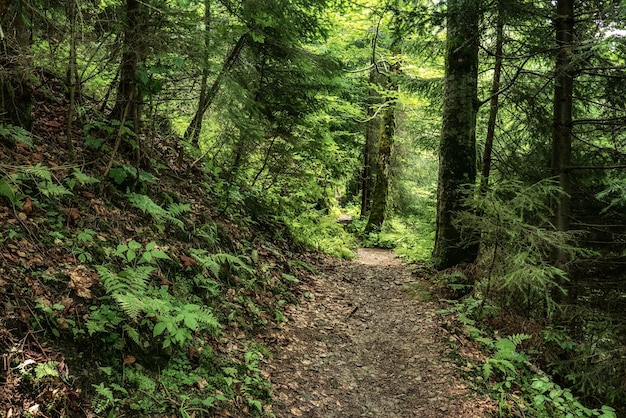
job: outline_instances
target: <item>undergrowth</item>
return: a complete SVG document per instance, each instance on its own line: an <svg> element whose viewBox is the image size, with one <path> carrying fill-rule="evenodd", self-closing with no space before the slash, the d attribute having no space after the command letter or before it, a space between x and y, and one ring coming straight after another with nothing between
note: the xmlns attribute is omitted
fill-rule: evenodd
<svg viewBox="0 0 626 418"><path fill-rule="evenodd" d="M328 214L312 211L302 213L296 217L291 219L286 216L285 221L289 228L296 242L306 248L342 258L351 259L355 257L355 251L357 247L356 239L339 224L336 222L339 215L339 210L335 210Z"/></svg>
<svg viewBox="0 0 626 418"><path fill-rule="evenodd" d="M206 219L198 223L185 196L152 175L134 176L132 193L128 187L113 206L95 197L94 188L113 187L120 190L126 171L115 171L112 186L73 165L57 170L39 163L33 166L1 166L0 195L11 209L0 212L3 218L18 214L0 234L0 244L17 262L9 270L15 281L13 291L20 295L16 302L26 310L10 327L20 333L0 338L10 368L6 378L22 395L1 408L1 412L31 408L31 415L66 416L79 407L101 416L208 416L219 410L234 409L249 416L270 416L270 385L262 373L263 364L272 356L255 335L263 326L284 320L283 307L294 298L292 288L305 268L294 262L288 263L277 246L267 243L261 252L245 233L245 224L251 220L233 210L230 218L244 226L240 230L232 224L220 227ZM295 227L308 237L314 248L350 252L341 242L332 240L336 227L327 219L320 225L304 217ZM34 359L20 346L29 335L46 341L45 345L61 353L52 360L46 358L49 349ZM39 398L28 398L29 391L50 394ZM81 391L72 387L71 381L83 381ZM44 250L46 258L35 255ZM79 379L78 372L90 377Z"/></svg>
<svg viewBox="0 0 626 418"><path fill-rule="evenodd" d="M478 343L486 355L486 359L480 363L463 358L463 367L471 372L477 385L483 386L494 400L498 401L498 412L501 417L527 416L549 418L591 417L616 418L617 415L612 407L604 405L598 408L588 408L582 402L569 388L563 388L548 375L530 363L530 357L520 346L532 337L527 334L518 334L501 336L484 326L485 313L496 308L485 305L485 301L468 296L462 300L455 302L448 308L438 312L451 318L447 326L450 330ZM456 340L451 340L451 345L456 346Z"/></svg>

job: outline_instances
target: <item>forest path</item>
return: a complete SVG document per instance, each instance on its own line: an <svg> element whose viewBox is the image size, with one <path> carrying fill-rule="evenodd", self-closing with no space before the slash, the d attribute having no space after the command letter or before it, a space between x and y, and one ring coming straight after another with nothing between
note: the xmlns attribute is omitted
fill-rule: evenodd
<svg viewBox="0 0 626 418"><path fill-rule="evenodd" d="M403 263L390 251L375 249L360 249L358 258L352 262L320 256L314 263L319 273L305 284L305 302L289 311L289 319L275 335L274 358L268 370L275 399L273 410L277 417L375 417L380 418L483 417L489 415L490 403L475 396L463 383L452 361L434 312L438 307L436 302L428 301L427 284L415 275L412 267Z"/></svg>

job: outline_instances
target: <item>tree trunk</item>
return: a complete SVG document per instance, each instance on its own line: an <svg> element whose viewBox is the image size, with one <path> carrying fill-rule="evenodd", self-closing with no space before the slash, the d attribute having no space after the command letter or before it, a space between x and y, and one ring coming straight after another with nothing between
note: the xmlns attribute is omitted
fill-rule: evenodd
<svg viewBox="0 0 626 418"><path fill-rule="evenodd" d="M555 69L555 85L553 109L553 137L551 171L564 193L557 197L555 203L555 224L558 231L569 231L571 204L570 200L571 180L569 168L571 162L572 122L573 100L574 70L572 63L574 45L573 44L574 20L574 0L558 0L557 5L557 14L555 20L557 51ZM560 253L558 258L563 257Z"/></svg>
<svg viewBox="0 0 626 418"><path fill-rule="evenodd" d="M492 162L492 156L493 144L495 136L495 131L498 113L500 83L503 60L503 48L504 26L504 21L502 13L502 0L498 1L498 11L496 33L495 61L490 103L490 110L482 162L481 179L481 191L485 192L488 188Z"/></svg>
<svg viewBox="0 0 626 418"><path fill-rule="evenodd" d="M126 0L126 7L123 52L120 65L120 77L117 92L115 105L110 115L111 119L121 120L123 115L126 114L126 121L131 122L134 132L138 134L141 129L142 103L142 97L138 72L141 64L145 59L145 48L142 47L144 43L142 39L146 34L142 33L142 17L144 5L140 0Z"/></svg>
<svg viewBox="0 0 626 418"><path fill-rule="evenodd" d="M448 4L443 122L439 153L439 177L437 197L437 218L435 244L433 255L435 268L444 269L465 262L473 262L477 255L477 244L467 245L453 221L456 214L466 209L462 204L465 185L473 185L476 179L476 145L475 134L477 103L477 85L480 0L450 0Z"/></svg>
<svg viewBox="0 0 626 418"><path fill-rule="evenodd" d="M78 3L77 5L77 0L68 0L68 13L70 28L70 50L68 68L67 74L68 78L69 99L67 115L66 139L69 161L75 161L75 151L73 141L73 123L75 115L75 108L76 94L79 84L77 66L76 30L77 23L76 20Z"/></svg>
<svg viewBox="0 0 626 418"><path fill-rule="evenodd" d="M390 84L388 90L389 94L385 101L385 108L381 124L382 128L380 132L380 141L378 147L378 154L376 180L374 191L372 197L371 210L365 230L365 233L375 232L380 231L384 222L386 213L389 187L390 168L396 127L395 113L397 97L394 93L399 89L395 77L400 72L400 62L398 61L391 66L390 73Z"/></svg>
<svg viewBox="0 0 626 418"><path fill-rule="evenodd" d="M204 22L205 26L204 37L204 47L202 64L203 66L197 110L208 108L207 104L208 100L208 87L209 67L208 63L210 55L211 39L210 40L211 22L211 0L205 0L204 4L205 8L204 15ZM185 134L185 138L191 137L191 143L197 146L199 142L199 136L202 129L203 115L197 115L197 112L192 121Z"/></svg>
<svg viewBox="0 0 626 418"><path fill-rule="evenodd" d="M27 129L31 129L32 119L32 92L28 80L31 71L30 58L30 36L24 15L26 6L20 0L0 0L0 24L3 32L0 42L0 122L17 126Z"/></svg>
<svg viewBox="0 0 626 418"><path fill-rule="evenodd" d="M210 88L203 96L202 91L199 99L198 108L193 118L184 135L185 140L191 140L194 145L198 146L198 140L202 123L202 119L212 103L220 88L222 82L225 77L230 71L238 58L249 38L249 34L243 34L239 39L232 49L224 62L221 70L217 77Z"/></svg>
<svg viewBox="0 0 626 418"><path fill-rule="evenodd" d="M553 109L553 134L551 172L554 179L563 192L553 198L553 209L555 213L555 226L557 231L564 232L570 230L571 192L571 174L570 170L571 160L572 125L574 74L573 62L574 42L574 0L557 0L555 23L557 50L555 62L555 85ZM551 261L555 264L562 264L567 260L567 256L561 248L554 248ZM564 301L563 294L559 291L555 290L552 297L558 302ZM567 284L562 282L561 287L568 288ZM568 287L573 288L571 282ZM572 299L571 293L568 297Z"/></svg>
<svg viewBox="0 0 626 418"><path fill-rule="evenodd" d="M377 169L376 157L381 136L381 130L382 126L381 117L377 115L378 110L376 106L381 106L383 102L376 87L383 86L386 82L387 77L379 72L376 62L372 62L372 66L369 76L369 85L370 83L368 102L368 120L366 126L362 177L361 178L361 219L365 219L369 214L371 206L371 196L374 188Z"/></svg>

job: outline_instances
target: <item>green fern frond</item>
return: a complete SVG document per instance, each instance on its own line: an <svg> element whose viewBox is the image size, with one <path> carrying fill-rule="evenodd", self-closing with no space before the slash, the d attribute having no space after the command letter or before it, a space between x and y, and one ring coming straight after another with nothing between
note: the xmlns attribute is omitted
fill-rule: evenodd
<svg viewBox="0 0 626 418"><path fill-rule="evenodd" d="M133 320L137 320L145 309L145 304L140 298L133 294L123 294L117 293L112 295L114 299L127 317L131 318Z"/></svg>
<svg viewBox="0 0 626 418"><path fill-rule="evenodd" d="M516 347L524 341L530 339L531 337L530 335L521 333L517 334L511 335L507 337Z"/></svg>
<svg viewBox="0 0 626 418"><path fill-rule="evenodd" d="M171 215L169 216L177 217L182 214L185 213L190 212L191 209L189 204L184 204L170 203L167 208L167 212Z"/></svg>
<svg viewBox="0 0 626 418"><path fill-rule="evenodd" d="M44 166L40 162L34 166L24 166L20 167L20 171L21 171L25 174L45 180L52 183L52 176L49 168Z"/></svg>
<svg viewBox="0 0 626 418"><path fill-rule="evenodd" d="M157 204L149 197L147 195L134 193L130 193L126 196L131 204L142 211L142 212L147 213L154 217L158 218L162 218L166 216L167 211Z"/></svg>
<svg viewBox="0 0 626 418"><path fill-rule="evenodd" d="M221 268L220 263L217 262L212 255L207 252L206 250L192 249L191 252L192 257L197 261L199 265L208 270L212 273L214 277L218 278Z"/></svg>
<svg viewBox="0 0 626 418"><path fill-rule="evenodd" d="M126 372L126 377L129 383L135 386L139 390L146 393L151 394L155 392L157 388L157 384L155 380L138 370L130 368Z"/></svg>
<svg viewBox="0 0 626 418"><path fill-rule="evenodd" d="M72 173L72 174L77 181L82 184L93 184L101 182L98 179L85 174L81 171L78 169L74 169Z"/></svg>
<svg viewBox="0 0 626 418"><path fill-rule="evenodd" d="M169 205L168 210L165 209L156 203L149 197L143 194L129 193L127 196L131 204L145 213L147 213L153 217L158 221L167 220L182 230L184 230L184 223L175 216L190 210L189 204L173 204Z"/></svg>
<svg viewBox="0 0 626 418"><path fill-rule="evenodd" d="M17 197L16 193L10 183L5 180L6 179L0 179L0 197L4 197L8 199L11 204L16 205L20 205L19 199Z"/></svg>
<svg viewBox="0 0 626 418"><path fill-rule="evenodd" d="M99 274L100 280L108 294L124 294L128 293L138 295L145 293L147 287L147 283L150 275L154 270L154 268L149 266L142 266L135 268L129 268L117 274L102 266L96 266L97 270Z"/></svg>
<svg viewBox="0 0 626 418"><path fill-rule="evenodd" d="M136 329L127 324L123 324L123 329L125 333L136 345L141 346L142 346L139 333Z"/></svg>
<svg viewBox="0 0 626 418"><path fill-rule="evenodd" d="M34 147L31 136L31 133L21 127L9 124L2 124L0 127L0 136L9 140L9 142L13 143L17 142L31 147Z"/></svg>
<svg viewBox="0 0 626 418"><path fill-rule="evenodd" d="M220 253L213 256L217 262L223 265L225 264L229 266L233 270L236 272L244 271L250 275L254 275L254 271L251 267L238 257L230 254L224 253Z"/></svg>
<svg viewBox="0 0 626 418"><path fill-rule="evenodd" d="M170 315L173 309L172 303L168 300L164 300L160 298L155 298L146 296L142 298L144 305L144 312L149 316L161 316Z"/></svg>
<svg viewBox="0 0 626 418"><path fill-rule="evenodd" d="M59 184L56 184L50 181L41 182L37 183L38 188L41 193L47 197L58 197L66 195L73 195L73 193L63 186Z"/></svg>

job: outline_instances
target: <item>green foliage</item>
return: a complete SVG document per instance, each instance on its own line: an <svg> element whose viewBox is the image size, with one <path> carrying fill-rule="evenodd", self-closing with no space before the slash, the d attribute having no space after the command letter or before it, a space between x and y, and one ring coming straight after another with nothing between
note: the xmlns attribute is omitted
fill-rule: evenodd
<svg viewBox="0 0 626 418"><path fill-rule="evenodd" d="M123 164L118 167L112 167L109 172L109 176L114 182L116 184L120 186L124 186L125 188L134 190L143 188L147 184L156 184L157 180L153 175L145 171L137 169L137 168L127 164Z"/></svg>
<svg viewBox="0 0 626 418"><path fill-rule="evenodd" d="M626 388L620 384L623 378L623 370L626 365L626 348L621 343L623 339L621 328L609 314L599 309L591 309L580 307L569 307L563 314L564 325L555 325L545 328L542 333L546 356L546 362L554 373L565 377L565 381L586 399L594 399L600 395L609 403L618 405L622 402Z"/></svg>
<svg viewBox="0 0 626 418"><path fill-rule="evenodd" d="M355 239L336 222L338 215L333 214L325 215L315 212L307 212L301 214L293 219L285 218L284 221L288 226L292 236L297 244L301 245L307 248L343 258L351 259L355 257L354 250L356 246Z"/></svg>
<svg viewBox="0 0 626 418"><path fill-rule="evenodd" d="M103 311L105 304L91 316L87 326L91 334L112 328L101 321L110 321L117 326L121 324L127 336L135 343L140 343L140 333L136 326L148 326L151 330L152 337L159 337L162 341L162 347L167 348L173 343L182 347L191 342L195 331L205 331L215 336L219 333L220 325L209 308L179 301L169 293L165 287L159 287L150 284L151 275L157 270L156 263L160 260L170 260L169 256L165 253L152 241L145 246L131 240L128 244L120 244L112 254L121 260L127 266L117 273L104 266L97 266L100 279L108 297L117 303L118 314L110 306Z"/></svg>
<svg viewBox="0 0 626 418"><path fill-rule="evenodd" d="M367 247L372 246L384 248L393 248L395 252L410 262L419 262L424 263L429 262L431 258L434 239L434 230L432 222L413 217L406 219L402 219L398 217L393 217L386 221L381 231L377 233L371 233L364 237L362 244Z"/></svg>
<svg viewBox="0 0 626 418"><path fill-rule="evenodd" d="M548 206L550 199L562 193L551 181L546 180L529 186L517 181L501 182L491 187L485 194L475 193L467 197L466 203L469 210L458 215L456 222L461 229L467 242L479 241L483 247L485 276L482 288L484 298L493 297L492 290L502 291L510 308L519 307L527 313L542 317L553 315L557 307L552 297L555 291L566 292L561 285L567 278L565 271L551 263L551 254L557 249L572 259L577 256L588 254L588 252L572 245L572 234L555 231L550 222L551 211Z"/></svg>
<svg viewBox="0 0 626 418"><path fill-rule="evenodd" d="M462 326L460 331L481 344L484 350L489 351L489 356L479 369L481 379L488 384L491 391L499 401L500 415L507 416L520 413L529 416L552 418L586 417L597 416L608 418L616 418L615 410L609 406L593 409L585 407L577 397L573 395L570 389L563 389L541 371L530 365L529 356L519 349L520 344L531 337L526 334L517 334L504 337L492 336L480 326L484 311L484 301L468 297L460 301L455 301L448 309L439 311L440 314L455 315L456 319Z"/></svg>
<svg viewBox="0 0 626 418"><path fill-rule="evenodd" d="M184 230L185 228L184 222L178 218L180 215L190 211L190 207L189 204L180 204L172 203L168 205L167 209L164 208L155 203L149 196L142 194L131 193L126 196L131 204L145 213L147 213L152 216L157 223L157 227L162 230L164 229L163 222L167 221L178 227L179 229Z"/></svg>
<svg viewBox="0 0 626 418"><path fill-rule="evenodd" d="M32 140L30 132L27 131L21 127L9 124L0 124L0 137L6 142L10 144L20 143L31 147L33 146Z"/></svg>

